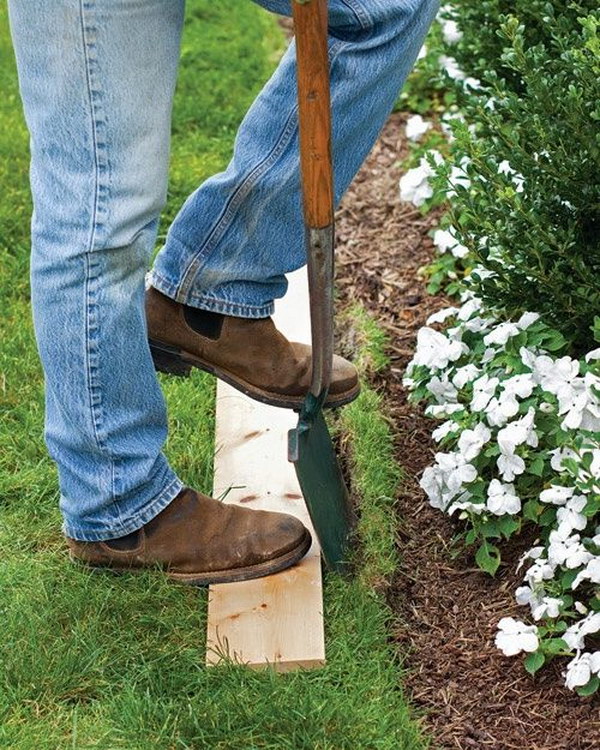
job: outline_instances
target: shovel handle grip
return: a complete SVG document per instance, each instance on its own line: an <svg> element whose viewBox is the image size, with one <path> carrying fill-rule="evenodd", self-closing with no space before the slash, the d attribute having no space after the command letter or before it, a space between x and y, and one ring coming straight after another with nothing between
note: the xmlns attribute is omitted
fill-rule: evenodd
<svg viewBox="0 0 600 750"><path fill-rule="evenodd" d="M323 228L332 224L334 211L332 160L331 153L331 119L328 52L328 0L292 0L297 50L297 67L300 132L300 155L303 191L304 219L309 228Z"/></svg>

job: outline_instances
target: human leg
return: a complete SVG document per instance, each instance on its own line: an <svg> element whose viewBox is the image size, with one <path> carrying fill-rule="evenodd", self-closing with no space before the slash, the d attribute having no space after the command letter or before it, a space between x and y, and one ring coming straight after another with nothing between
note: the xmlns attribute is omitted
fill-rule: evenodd
<svg viewBox="0 0 600 750"><path fill-rule="evenodd" d="M149 353L143 303L144 275L153 249L158 216L166 197L171 102L176 75L184 0L52 0L9 0L10 19L25 113L31 137L31 184L34 203L32 226L31 289L35 333L45 376L46 399L45 438L51 456L57 462L65 533L72 538L90 541L122 536L138 528L161 511L184 487L161 453L166 434L166 408Z"/></svg>
<svg viewBox="0 0 600 750"><path fill-rule="evenodd" d="M295 49L292 43L276 71L245 116L238 133L232 160L226 171L209 179L187 200L170 228L165 246L158 255L149 281L156 289L183 304L228 315L249 318L264 318L273 312L273 300L286 294L285 274L305 264L300 193L295 82ZM417 56L427 30L437 10L438 0L330 0L330 46L333 119L333 144L336 202L340 199L367 154L393 106L398 93ZM274 12L290 14L290 0L256 0L260 5Z"/></svg>

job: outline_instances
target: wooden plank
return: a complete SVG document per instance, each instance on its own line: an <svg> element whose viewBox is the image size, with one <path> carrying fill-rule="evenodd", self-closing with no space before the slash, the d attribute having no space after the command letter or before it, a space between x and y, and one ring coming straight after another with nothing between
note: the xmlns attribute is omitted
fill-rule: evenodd
<svg viewBox="0 0 600 750"><path fill-rule="evenodd" d="M312 530L314 543L305 558L291 569L264 578L238 583L210 586L209 595L206 663L212 666L227 657L256 669L270 665L278 671L323 666L325 657L320 553L293 467L287 460L287 431L297 423L297 416L293 411L266 406L250 399L220 381L217 388L216 445L213 495L219 497L225 495L225 502L239 503L252 508L285 512L297 516ZM310 332L306 276L303 270L290 275L290 288L284 300L278 307L275 317L278 328L291 340L310 342Z"/></svg>

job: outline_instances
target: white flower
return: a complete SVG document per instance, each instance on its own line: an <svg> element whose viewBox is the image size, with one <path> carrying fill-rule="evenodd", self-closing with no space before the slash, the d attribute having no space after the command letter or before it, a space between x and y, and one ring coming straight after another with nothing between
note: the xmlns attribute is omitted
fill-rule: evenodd
<svg viewBox="0 0 600 750"><path fill-rule="evenodd" d="M545 617L548 618L557 618L560 613L560 607L563 603L563 600L559 598L547 597L543 597L542 601L535 604L532 608L532 613L533 619L537 621Z"/></svg>
<svg viewBox="0 0 600 750"><path fill-rule="evenodd" d="M426 321L427 325L430 325L434 323L441 323L445 322L448 318L454 316L458 312L458 308L450 306L442 309L434 313L428 317Z"/></svg>
<svg viewBox="0 0 600 750"><path fill-rule="evenodd" d="M444 42L447 44L454 44L458 42L462 39L463 35L458 26L455 20L442 20L442 31Z"/></svg>
<svg viewBox="0 0 600 750"><path fill-rule="evenodd" d="M426 45L422 45L418 54L417 59L418 60L425 58L427 54L427 47Z"/></svg>
<svg viewBox="0 0 600 750"><path fill-rule="evenodd" d="M529 367L532 371L535 370L537 356L535 352L523 346L519 349L521 360L525 366Z"/></svg>
<svg viewBox="0 0 600 750"><path fill-rule="evenodd" d="M463 512L465 511L481 515L486 509L485 504L481 503L475 503L468 501L462 502L453 502L448 510L448 514L451 515L457 510L461 511L459 518L463 519L468 518L468 513Z"/></svg>
<svg viewBox="0 0 600 750"><path fill-rule="evenodd" d="M460 243L456 237L455 231L453 227L448 230L439 229L435 231L433 238L433 244L437 247L440 254L450 251L453 256L459 258L464 258L469 252L468 248Z"/></svg>
<svg viewBox="0 0 600 750"><path fill-rule="evenodd" d="M497 352L492 348L486 348L483 355L482 354L481 360L482 364L484 364L493 360L496 355Z"/></svg>
<svg viewBox="0 0 600 750"><path fill-rule="evenodd" d="M560 607L563 603L563 599L544 596L539 593L528 586L518 587L515 593L515 597L518 604L522 605L529 604L534 620L538 621L544 617L555 618L559 616L560 611Z"/></svg>
<svg viewBox="0 0 600 750"><path fill-rule="evenodd" d="M585 355L585 359L587 363L588 362L600 359L600 347L589 352Z"/></svg>
<svg viewBox="0 0 600 750"><path fill-rule="evenodd" d="M521 510L521 503L520 498L516 495L512 484L504 484L496 479L492 479L488 487L488 492L487 507L491 513L498 516L506 514L514 515Z"/></svg>
<svg viewBox="0 0 600 750"><path fill-rule="evenodd" d="M563 673L565 677L565 684L568 689L573 690L577 687L585 686L591 680L590 653L577 654L578 655L571 660L567 666L566 673Z"/></svg>
<svg viewBox="0 0 600 750"><path fill-rule="evenodd" d="M470 319L464 323L464 328L472 332L480 332L488 328L493 324L493 320L489 318L485 318L477 316ZM492 355L495 355L495 352L491 351ZM486 361L482 358L482 364Z"/></svg>
<svg viewBox="0 0 600 750"><path fill-rule="evenodd" d="M554 576L556 565L545 558L539 557L530 567L526 572L523 579L528 582L531 587L536 587L546 580L551 580Z"/></svg>
<svg viewBox="0 0 600 750"><path fill-rule="evenodd" d="M418 167L408 170L402 177L399 184L401 200L411 202L418 207L433 195L433 189L429 183L429 178L434 175L434 171L425 155L420 160ZM443 162L443 157L436 151L429 152L437 163Z"/></svg>
<svg viewBox="0 0 600 750"><path fill-rule="evenodd" d="M463 455L459 453L437 453L435 457L438 464L444 475L444 482L450 491L456 493L462 489L464 484L474 481L477 477L477 471L474 466L466 462Z"/></svg>
<svg viewBox="0 0 600 750"><path fill-rule="evenodd" d="M555 470L553 471L560 472L563 470L562 463L563 459L568 458L574 458L577 454L572 449L567 447L557 448L549 452L552 456L551 462L551 468Z"/></svg>
<svg viewBox="0 0 600 750"><path fill-rule="evenodd" d="M436 465L425 469L420 482L420 486L426 493L432 506L442 510L446 509L448 505L463 489L463 485L472 481L477 477L477 471L474 466L467 464L459 453L436 453Z"/></svg>
<svg viewBox="0 0 600 750"><path fill-rule="evenodd" d="M517 568L518 571L522 566L526 560L531 559L536 560L540 558L545 548L542 546L537 546L532 548L521 556Z"/></svg>
<svg viewBox="0 0 600 750"><path fill-rule="evenodd" d="M471 407L472 411L479 412L484 410L489 403L499 384L499 379L495 377L491 378L486 374L485 374L473 382L473 395L471 403Z"/></svg>
<svg viewBox="0 0 600 750"><path fill-rule="evenodd" d="M497 437L499 446L503 454L508 455L514 454L516 447L525 443L533 447L537 447L538 443L538 437L534 427L534 420L535 412L533 408L530 408L525 416L508 424L502 429L498 433Z"/></svg>
<svg viewBox="0 0 600 750"><path fill-rule="evenodd" d="M586 528L588 521L587 517L581 512L585 507L587 503L587 498L582 495L576 495L569 499L564 507L560 507L557 512L557 519L559 522L559 528L561 532L569 535L575 530L582 530Z"/></svg>
<svg viewBox="0 0 600 750"><path fill-rule="evenodd" d="M532 374L520 374L503 381L502 385L505 393L517 396L522 399L527 398L532 394L535 384Z"/></svg>
<svg viewBox="0 0 600 750"><path fill-rule="evenodd" d="M520 456L507 454L503 454L498 457L497 464L498 469L501 475L502 480L506 482L512 482L516 476L524 473L526 466L524 461Z"/></svg>
<svg viewBox="0 0 600 750"><path fill-rule="evenodd" d="M464 387L467 383L476 379L480 374L481 370L473 364L469 364L457 369L457 370L452 379L453 384L460 389Z"/></svg>
<svg viewBox="0 0 600 750"><path fill-rule="evenodd" d="M464 80L466 76L464 72L460 68L455 58L446 55L442 55L438 58L438 62L441 67L452 80Z"/></svg>
<svg viewBox="0 0 600 750"><path fill-rule="evenodd" d="M432 438L437 442L441 441L445 437L449 434L458 430L460 426L452 420L448 420L438 427L432 432Z"/></svg>
<svg viewBox="0 0 600 750"><path fill-rule="evenodd" d="M600 630L600 613L591 613L586 617L570 626L565 632L562 637L570 648L574 650L579 650L585 647L584 639L586 635L595 633Z"/></svg>
<svg viewBox="0 0 600 750"><path fill-rule="evenodd" d="M469 88L475 90L481 88L481 81L474 77L470 76L464 78L462 82L465 88ZM479 178L482 179L484 178Z"/></svg>
<svg viewBox="0 0 600 750"><path fill-rule="evenodd" d="M419 330L417 337L417 345L415 355L412 362L416 365L422 365L433 370L442 369L446 368L451 361L455 361L468 351L468 347L461 342L451 340L447 337L431 328L425 327Z"/></svg>
<svg viewBox="0 0 600 750"><path fill-rule="evenodd" d="M519 605L525 605L530 603L534 597L534 593L532 589L528 586L523 586L517 588L515 592L515 599Z"/></svg>
<svg viewBox="0 0 600 750"><path fill-rule="evenodd" d="M406 123L406 137L410 140L414 142L418 141L431 127L432 123L424 120L422 116L418 114L409 117Z"/></svg>
<svg viewBox="0 0 600 750"><path fill-rule="evenodd" d="M519 405L516 399L512 394L504 392L498 397L492 398L486 408L486 415L489 423L494 426L503 426L509 419L517 414L519 409Z"/></svg>
<svg viewBox="0 0 600 750"><path fill-rule="evenodd" d="M520 330L516 324L508 322L501 323L483 338L485 346L496 345L504 346L510 338L519 334Z"/></svg>
<svg viewBox="0 0 600 750"><path fill-rule="evenodd" d="M527 626L522 622L511 617L503 617L498 624L498 632L495 639L495 645L507 656L513 656L523 651L528 652L533 652L537 650L539 646L539 641L537 635L537 626L533 625Z"/></svg>
<svg viewBox="0 0 600 750"><path fill-rule="evenodd" d="M524 191L523 190L524 179L522 175L516 173L516 171L512 168L507 160L503 160L498 167L498 174L504 174L511 177L515 187L516 192L520 193Z"/></svg>
<svg viewBox="0 0 600 750"><path fill-rule="evenodd" d="M464 410L464 405L455 403L446 403L444 404L433 404L428 406L425 410L425 415L436 418L446 418L456 413Z"/></svg>
<svg viewBox="0 0 600 750"><path fill-rule="evenodd" d="M595 584L600 584L600 557L595 557L589 561L586 566L577 576L574 580L572 586L573 589L577 588L583 580L589 580Z"/></svg>
<svg viewBox="0 0 600 750"><path fill-rule="evenodd" d="M582 425L585 410L588 405L589 395L585 387L585 383L582 378L578 378L572 382L570 386L560 390L557 395L559 402L558 414L565 416L561 424L562 429L579 429Z"/></svg>
<svg viewBox="0 0 600 750"><path fill-rule="evenodd" d="M586 564L591 560L593 556L581 543L579 534L571 535L561 529L551 531L549 538L548 555L548 560L552 563L558 565L563 565L569 569L574 569Z"/></svg>
<svg viewBox="0 0 600 750"><path fill-rule="evenodd" d="M473 297L474 298L467 299L461 307L458 316L459 320L465 321L467 320L482 309L482 302L480 299Z"/></svg>
<svg viewBox="0 0 600 750"><path fill-rule="evenodd" d="M475 503L470 500L472 496L467 490L455 500L453 500L448 510L448 514L452 515L457 511L465 511L479 515L481 515L486 509L484 503ZM463 518L468 517L467 513L461 513L459 517Z"/></svg>
<svg viewBox="0 0 600 750"><path fill-rule="evenodd" d="M574 488L566 487L555 485L551 485L550 488L542 491L539 498L541 502L557 505L565 505L567 501L572 497L575 491Z"/></svg>
<svg viewBox="0 0 600 750"><path fill-rule="evenodd" d="M540 314L533 312L524 312L516 324L521 330L524 330L540 319Z"/></svg>
<svg viewBox="0 0 600 750"><path fill-rule="evenodd" d="M447 403L456 403L458 392L455 386L445 377L441 379L437 376L433 376L427 384L427 388L436 398L437 402L442 404Z"/></svg>
<svg viewBox="0 0 600 750"><path fill-rule="evenodd" d="M458 441L458 449L466 461L471 461L478 456L482 448L491 438L491 432L488 427L482 423L478 423L474 429L468 429L463 431Z"/></svg>
<svg viewBox="0 0 600 750"><path fill-rule="evenodd" d="M427 495L430 503L433 507L445 511L446 503L444 496L444 486L443 475L437 466L431 466L426 468L419 482L420 486Z"/></svg>
<svg viewBox="0 0 600 750"><path fill-rule="evenodd" d="M427 180L433 175L428 164L424 165L422 159L419 167L408 170L402 177L399 184L400 190L400 196L402 201L412 202L416 207L420 206L433 195L433 189Z"/></svg>
<svg viewBox="0 0 600 750"><path fill-rule="evenodd" d="M460 163L461 164L452 166L448 178L448 182L451 187L452 188L446 191L446 195L449 199L456 195L456 191L454 188L461 186L468 189L472 183L466 172L466 168L470 162L467 158L463 158Z"/></svg>

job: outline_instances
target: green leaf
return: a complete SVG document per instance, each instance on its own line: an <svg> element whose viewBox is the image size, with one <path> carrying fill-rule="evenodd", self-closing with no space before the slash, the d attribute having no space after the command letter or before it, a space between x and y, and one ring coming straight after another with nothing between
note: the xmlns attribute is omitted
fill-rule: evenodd
<svg viewBox="0 0 600 750"><path fill-rule="evenodd" d="M471 545L476 541L477 537L477 533L474 529L470 529L467 533L465 537L465 541L466 545Z"/></svg>
<svg viewBox="0 0 600 750"><path fill-rule="evenodd" d="M533 676L544 664L546 660L545 654L541 651L538 651L528 654L524 661L524 665L526 670Z"/></svg>
<svg viewBox="0 0 600 750"><path fill-rule="evenodd" d="M591 695L595 693L598 689L600 685L600 678L595 674L591 679L586 685L576 689L577 694L582 697L586 697Z"/></svg>
<svg viewBox="0 0 600 750"><path fill-rule="evenodd" d="M481 533L484 538L501 538L501 531L499 527L499 519L494 518L490 518L485 522L481 524L480 529Z"/></svg>
<svg viewBox="0 0 600 750"><path fill-rule="evenodd" d="M520 520L510 515L506 514L498 518L496 525L501 534L508 540L520 527Z"/></svg>
<svg viewBox="0 0 600 750"><path fill-rule="evenodd" d="M562 652L569 652L569 647L565 641L561 638L554 638L543 642L542 645L543 651L547 654L551 655L555 655Z"/></svg>
<svg viewBox="0 0 600 750"><path fill-rule="evenodd" d="M539 517L538 522L541 526L546 526L554 524L556 519L556 515L557 511L554 507L548 507L543 511Z"/></svg>
<svg viewBox="0 0 600 750"><path fill-rule="evenodd" d="M542 478L544 471L544 460L543 456L538 455L531 463L528 468L528 473L535 475Z"/></svg>
<svg viewBox="0 0 600 750"><path fill-rule="evenodd" d="M561 579L561 586L563 590L570 590L573 582L578 574L578 570L572 569L565 571Z"/></svg>
<svg viewBox="0 0 600 750"><path fill-rule="evenodd" d="M495 546L484 541L478 550L475 557L478 566L484 571L493 576L496 572L500 564L501 558L499 549Z"/></svg>

